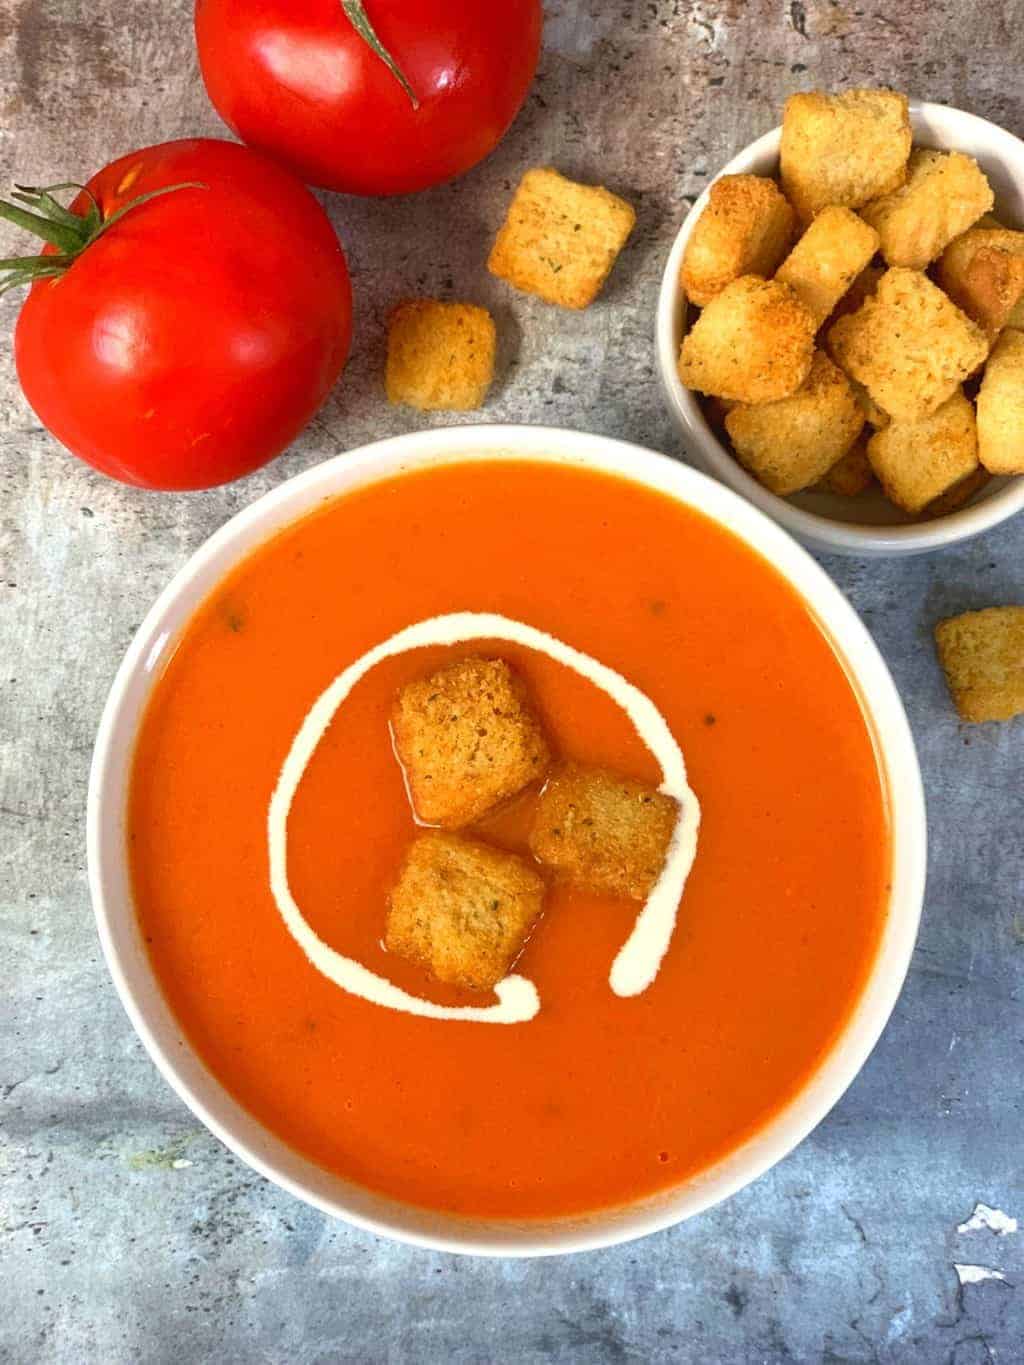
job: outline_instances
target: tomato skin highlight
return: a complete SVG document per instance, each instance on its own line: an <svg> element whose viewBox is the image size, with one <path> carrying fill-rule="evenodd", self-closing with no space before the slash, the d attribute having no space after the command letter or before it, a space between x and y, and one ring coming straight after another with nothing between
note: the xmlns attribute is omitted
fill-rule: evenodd
<svg viewBox="0 0 1024 1365"><path fill-rule="evenodd" d="M420 103L416 110L392 72L355 31L338 0L197 0L195 18L200 67L210 99L226 123L247 143L284 162L308 183L334 190L365 195L389 195L419 190L463 174L494 149L520 108L536 71L542 23L542 0L365 0L366 12L380 40L407 77Z"/></svg>
<svg viewBox="0 0 1024 1365"><path fill-rule="evenodd" d="M43 424L74 454L116 480L148 488L187 490L227 483L265 464L291 443L319 408L345 365L351 338L351 289L345 257L329 220L309 191L271 161L237 144L211 138L166 143L125 156L98 173L88 184L106 218L124 203L163 186L196 181L204 187L175 190L134 209L86 248L62 276L34 283L23 305L15 330L15 362L24 393ZM86 202L83 194L72 207L81 212Z"/></svg>

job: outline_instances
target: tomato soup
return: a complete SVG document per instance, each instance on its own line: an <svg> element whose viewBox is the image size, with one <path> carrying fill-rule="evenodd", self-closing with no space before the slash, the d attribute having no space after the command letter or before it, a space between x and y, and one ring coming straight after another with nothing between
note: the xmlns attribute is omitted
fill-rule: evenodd
<svg viewBox="0 0 1024 1365"><path fill-rule="evenodd" d="M860 704L830 644L798 596L767 563L710 520L636 484L578 468L514 461L459 463L389 479L328 503L257 550L225 579L189 622L155 686L138 738L128 808L128 841L137 911L156 975L181 1027L214 1076L270 1130L324 1168L408 1203L474 1216L554 1217L627 1203L693 1176L754 1134L806 1083L845 1024L870 971L885 913L891 855L883 783ZM318 969L289 931L270 887L267 810L295 736L316 699L354 661L412 623L455 612L497 613L545 632L615 670L655 703L682 752L702 813L697 850L661 969L647 988L626 998L609 988L609 969L638 916L637 904L555 883L515 970L535 985L541 1008L529 1021L509 1024L418 1017L351 994ZM304 770L288 815L287 876L303 917L321 941L407 992L445 1006L480 1005L481 995L441 985L382 947L389 892L417 830L387 724L398 687L482 646L479 640L400 652L367 670L338 709ZM660 767L613 696L550 655L500 638L482 649L509 662L530 689L552 747L563 758L657 785ZM478 825L473 836L526 855L532 793L528 792Z"/></svg>

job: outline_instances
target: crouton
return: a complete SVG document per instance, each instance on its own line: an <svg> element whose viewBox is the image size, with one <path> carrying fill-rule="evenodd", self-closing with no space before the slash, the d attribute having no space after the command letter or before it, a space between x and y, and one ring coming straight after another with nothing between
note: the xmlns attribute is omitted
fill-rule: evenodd
<svg viewBox="0 0 1024 1365"><path fill-rule="evenodd" d="M988 351L987 339L979 327L963 314L925 274L900 267L888 270L878 284L876 292L853 314L838 319L827 333L831 355L850 377L865 385L872 399L893 419L915 421L930 414L954 394L961 382L982 364Z"/></svg>
<svg viewBox="0 0 1024 1365"><path fill-rule="evenodd" d="M391 722L396 753L403 766L415 812L420 821L447 829L459 829L544 776L549 763L548 746L521 683L504 660L470 657L446 666L429 677L408 683L400 692L393 707Z"/></svg>
<svg viewBox="0 0 1024 1365"><path fill-rule="evenodd" d="M882 254L889 265L923 270L938 257L952 240L965 231L993 206L994 196L986 177L974 159L959 152L941 152L917 149L910 156L905 184L893 192L862 206L861 215L880 234Z"/></svg>
<svg viewBox="0 0 1024 1365"><path fill-rule="evenodd" d="M979 467L947 491L928 504L921 515L924 520L951 514L963 506L990 481L992 476L983 468Z"/></svg>
<svg viewBox="0 0 1024 1365"><path fill-rule="evenodd" d="M907 97L887 90L852 90L832 96L817 92L793 94L784 107L780 157L783 190L804 222L810 222L821 209L834 205L855 208L899 188L903 184L912 141Z"/></svg>
<svg viewBox="0 0 1024 1365"><path fill-rule="evenodd" d="M993 474L1024 474L1024 332L1008 330L1003 332L996 344L989 359L977 400L977 418L980 461Z"/></svg>
<svg viewBox="0 0 1024 1365"><path fill-rule="evenodd" d="M653 788L601 771L568 766L553 776L540 794L529 843L536 858L566 879L593 892L644 900L653 888L660 875L678 816L678 803Z"/></svg>
<svg viewBox="0 0 1024 1365"><path fill-rule="evenodd" d="M1024 604L985 608L943 620L934 629L939 658L956 708L963 720L976 723L1009 719L1024 712Z"/></svg>
<svg viewBox="0 0 1024 1365"><path fill-rule="evenodd" d="M749 275L731 282L705 308L682 343L678 367L681 381L692 389L724 399L750 403L770 402L792 394L806 381L813 357L815 320L788 286Z"/></svg>
<svg viewBox="0 0 1024 1365"><path fill-rule="evenodd" d="M938 282L958 306L984 329L991 340L1010 323L1016 309L1024 299L1024 233L999 228L975 226L952 241L942 255L938 269Z"/></svg>
<svg viewBox="0 0 1024 1365"><path fill-rule="evenodd" d="M851 210L837 206L822 209L776 272L775 279L791 286L819 325L827 319L839 301L869 264L878 247L879 235Z"/></svg>
<svg viewBox="0 0 1024 1365"><path fill-rule="evenodd" d="M520 182L489 257L488 270L521 290L568 309L584 309L595 299L634 226L636 216L632 206L605 188L574 183L549 167L528 170Z"/></svg>
<svg viewBox="0 0 1024 1365"><path fill-rule="evenodd" d="M743 275L771 276L784 255L793 235L794 212L773 180L753 175L722 176L710 186L708 202L688 239L681 270L680 282L688 298L702 308L731 281Z"/></svg>
<svg viewBox="0 0 1024 1365"><path fill-rule="evenodd" d="M937 498L954 487L978 468L977 433L973 406L961 391L957 392L935 412L916 421L895 420L868 440L867 453L873 470L891 501L912 515L918 514Z"/></svg>
<svg viewBox="0 0 1024 1365"><path fill-rule="evenodd" d="M496 337L494 321L486 309L468 304L422 299L405 301L396 307L390 317L385 383L388 401L422 410L468 411L482 406L494 372Z"/></svg>
<svg viewBox="0 0 1024 1365"><path fill-rule="evenodd" d="M819 490L846 497L855 497L867 490L874 482L874 476L867 454L867 439L863 432L850 450L831 467L818 485Z"/></svg>
<svg viewBox="0 0 1024 1365"><path fill-rule="evenodd" d="M411 845L390 898L384 940L387 950L421 965L438 981L476 991L490 990L503 979L521 952L542 909L545 886L538 872L520 857L456 835L431 832L419 836Z"/></svg>
<svg viewBox="0 0 1024 1365"><path fill-rule="evenodd" d="M726 416L725 425L740 462L769 490L784 497L816 482L850 450L864 426L864 417L845 375L820 351L816 351L807 381L794 395L771 403L735 406Z"/></svg>

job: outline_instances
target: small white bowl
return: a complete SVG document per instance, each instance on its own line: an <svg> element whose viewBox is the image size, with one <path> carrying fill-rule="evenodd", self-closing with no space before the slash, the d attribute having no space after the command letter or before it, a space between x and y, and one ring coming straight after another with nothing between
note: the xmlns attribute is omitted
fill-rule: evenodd
<svg viewBox="0 0 1024 1365"><path fill-rule="evenodd" d="M90 777L87 842L90 886L102 948L117 991L139 1036L170 1085L200 1120L248 1165L303 1201L370 1231L436 1250L499 1256L548 1255L608 1246L662 1229L706 1209L743 1187L781 1159L821 1121L859 1072L889 1018L905 977L916 937L924 888L926 853L925 813L919 768L906 716L890 674L865 627L825 573L792 539L749 503L686 465L622 441L548 428L521 426L473 426L416 432L340 455L284 483L232 518L181 569L151 608L120 666L101 721ZM803 599L832 643L861 699L883 769L892 833L892 888L880 945L861 997L823 1062L800 1093L750 1140L700 1176L633 1206L543 1222L471 1219L410 1207L340 1178L299 1155L265 1128L233 1099L198 1058L160 992L134 913L126 854L125 807L134 745L147 700L183 628L201 602L236 564L275 533L331 498L413 469L478 459L524 459L604 470L644 485L716 521L771 563Z"/></svg>
<svg viewBox="0 0 1024 1365"><path fill-rule="evenodd" d="M993 479L961 509L944 517L910 523L879 491L851 499L823 492L804 492L785 499L768 491L742 467L706 421L698 396L681 383L676 365L686 327L687 305L678 281L688 236L707 203L710 185L693 205L675 241L664 271L656 315L656 352L659 372L668 407L680 428L688 449L702 468L733 488L816 551L868 556L913 554L952 545L992 528L1024 508L1024 477ZM932 103L911 102L910 114L915 144L946 150L958 150L975 157L990 180L996 197L995 213L1009 226L1024 228L1024 142L998 126L976 115ZM774 175L778 167L781 126L747 146L722 169L721 175L747 174Z"/></svg>

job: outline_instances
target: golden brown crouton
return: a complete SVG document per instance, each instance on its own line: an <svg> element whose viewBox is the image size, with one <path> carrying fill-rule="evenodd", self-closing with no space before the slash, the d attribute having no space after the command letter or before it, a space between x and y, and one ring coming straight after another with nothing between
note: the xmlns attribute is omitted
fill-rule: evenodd
<svg viewBox="0 0 1024 1365"><path fill-rule="evenodd" d="M978 468L976 427L973 405L959 390L934 413L917 421L895 420L869 439L867 450L871 465L889 499L914 516Z"/></svg>
<svg viewBox="0 0 1024 1365"><path fill-rule="evenodd" d="M854 208L897 189L904 182L912 141L907 97L887 90L852 90L832 96L817 92L794 94L785 103L781 144L781 177L784 191L804 222L808 222L822 209L832 205Z"/></svg>
<svg viewBox="0 0 1024 1365"><path fill-rule="evenodd" d="M688 239L679 280L687 296L696 305L703 307L731 281L743 275L770 276L784 255L793 235L794 212L773 180L753 175L722 176L710 186L708 202Z"/></svg>
<svg viewBox="0 0 1024 1365"><path fill-rule="evenodd" d="M515 193L505 221L498 234L488 262L491 273L508 281L516 288L563 307L582 310L594 301L635 224L635 212L628 203L604 188L579 184L567 179L549 167L526 171Z"/></svg>
<svg viewBox="0 0 1024 1365"><path fill-rule="evenodd" d="M938 283L964 312L981 326L992 340L1010 322L1016 308L1024 297L1024 233L999 228L975 226L952 241L942 255L938 270Z"/></svg>
<svg viewBox="0 0 1024 1365"><path fill-rule="evenodd" d="M947 491L928 504L921 515L924 520L951 514L963 506L990 481L991 477L984 468L979 467Z"/></svg>
<svg viewBox="0 0 1024 1365"><path fill-rule="evenodd" d="M705 308L682 343L678 369L682 383L693 389L723 399L751 403L769 402L792 394L804 383L810 370L814 346L815 320L788 286L749 275L731 282Z"/></svg>
<svg viewBox="0 0 1024 1365"><path fill-rule="evenodd" d="M902 268L888 269L873 295L853 314L838 319L828 332L828 346L833 357L848 375L864 385L874 401L894 419L914 421L933 413L984 360L989 347L984 333L949 300L923 273Z"/></svg>
<svg viewBox="0 0 1024 1365"><path fill-rule="evenodd" d="M889 424L890 417L873 399L865 387L857 381L848 377L854 395L867 421L876 429L880 429Z"/></svg>
<svg viewBox="0 0 1024 1365"><path fill-rule="evenodd" d="M819 325L827 319L840 300L869 264L878 247L878 234L851 210L837 206L824 208L815 218L776 273L775 279L791 286Z"/></svg>
<svg viewBox="0 0 1024 1365"><path fill-rule="evenodd" d="M1024 474L1024 332L1010 329L1002 333L994 348L987 364L977 401L977 417L980 461L993 474Z"/></svg>
<svg viewBox="0 0 1024 1365"><path fill-rule="evenodd" d="M405 404L421 410L469 410L481 407L493 376L496 345L495 324L486 309L472 305L423 299L404 301L393 310L389 323L386 386L388 400L394 404Z"/></svg>
<svg viewBox="0 0 1024 1365"><path fill-rule="evenodd" d="M392 712L392 729L397 755L404 768L415 813L422 822L454 830L472 822L546 773L549 761L548 747L521 683L504 660L470 657L446 666L429 677L408 683L399 693Z"/></svg>
<svg viewBox="0 0 1024 1365"><path fill-rule="evenodd" d="M384 941L386 949L419 964L441 982L479 991L488 990L504 978L523 948L542 907L545 886L539 874L520 857L456 835L432 832L419 836L411 846L390 899Z"/></svg>
<svg viewBox="0 0 1024 1365"><path fill-rule="evenodd" d="M922 270L940 255L954 238L965 231L993 206L994 196L986 177L974 159L961 153L915 150L910 156L906 183L892 193L863 206L860 214L879 232L882 253L888 264Z"/></svg>
<svg viewBox="0 0 1024 1365"><path fill-rule="evenodd" d="M538 802L529 844L536 857L570 881L591 891L643 900L651 892L661 872L678 816L678 805L673 799L648 786L601 771L570 766L555 774L544 788Z"/></svg>
<svg viewBox="0 0 1024 1365"><path fill-rule="evenodd" d="M819 489L846 497L854 497L867 490L875 480L867 454L867 440L863 432L848 452L832 466L818 485Z"/></svg>
<svg viewBox="0 0 1024 1365"><path fill-rule="evenodd" d="M794 395L771 403L735 406L725 417L725 425L739 460L766 488L784 497L816 482L849 451L864 426L864 417L845 375L820 351L816 351L807 381Z"/></svg>
<svg viewBox="0 0 1024 1365"><path fill-rule="evenodd" d="M1024 604L983 609L943 620L934 628L939 657L953 700L962 719L971 722L1006 720L1024 712Z"/></svg>

